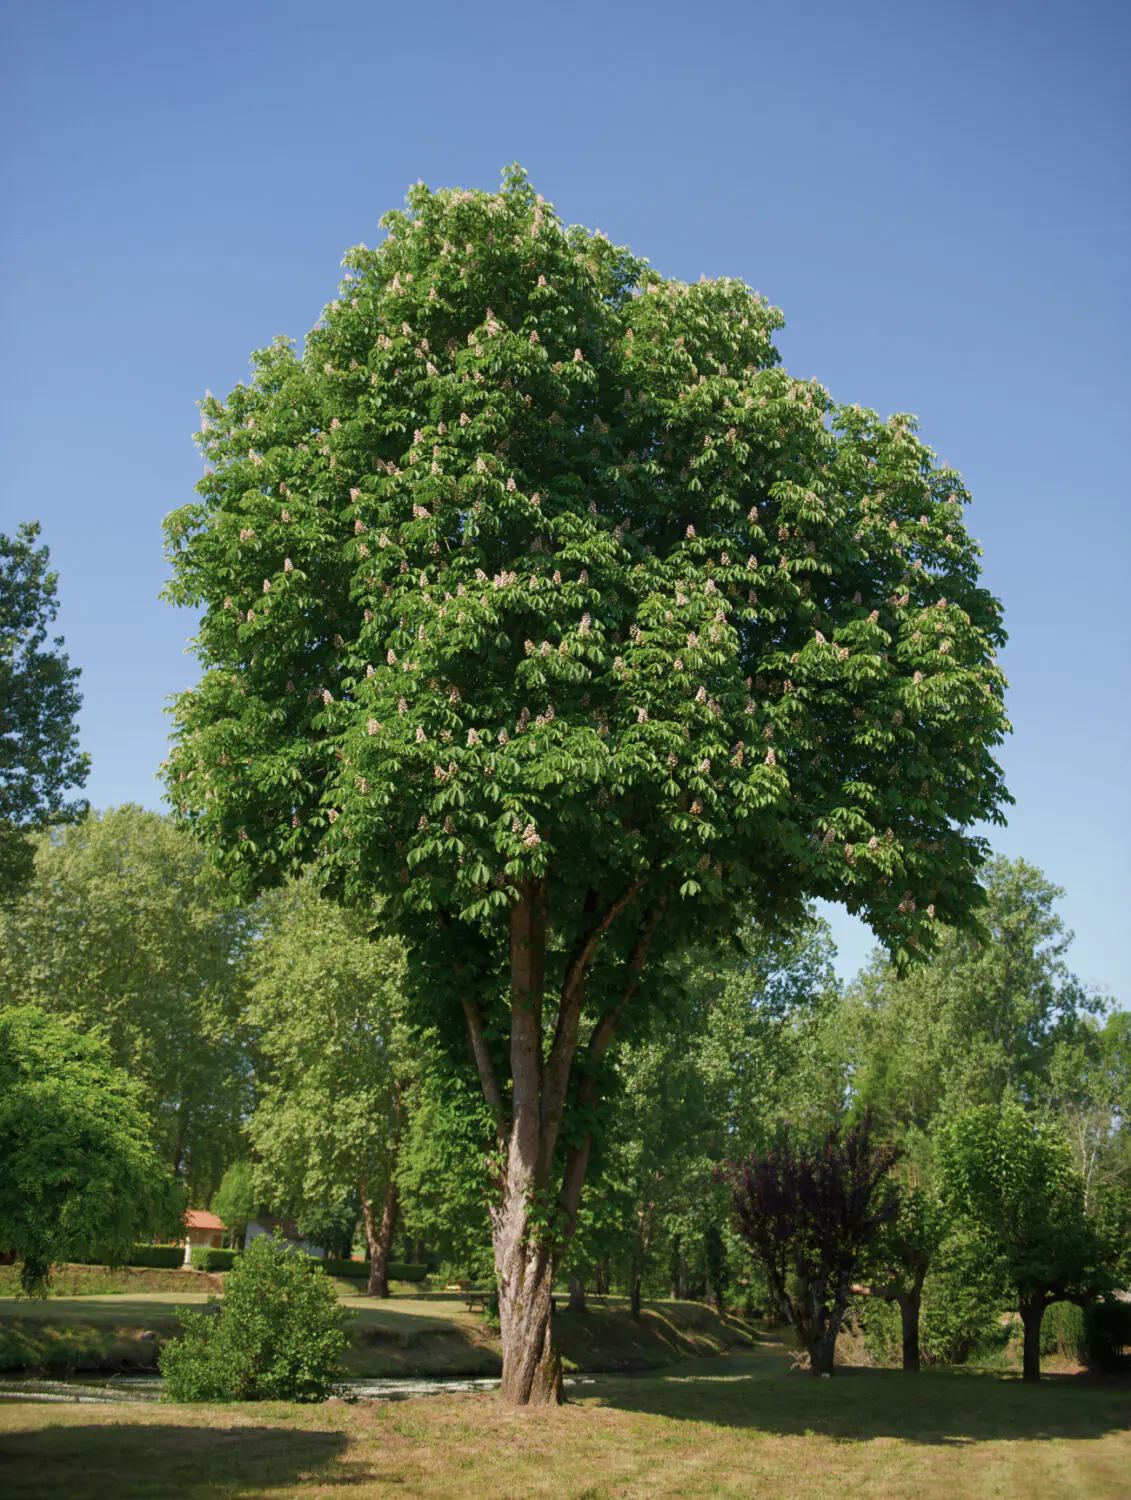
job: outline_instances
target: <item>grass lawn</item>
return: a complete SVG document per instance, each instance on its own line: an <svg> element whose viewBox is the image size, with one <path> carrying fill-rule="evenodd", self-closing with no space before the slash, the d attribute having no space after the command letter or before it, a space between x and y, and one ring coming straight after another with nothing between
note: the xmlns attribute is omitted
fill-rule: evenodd
<svg viewBox="0 0 1131 1500"><path fill-rule="evenodd" d="M582 1497L805 1496L861 1495L910 1500L1040 1496L1040 1500L1123 1500L1131 1491L1131 1387L1076 1377L1051 1378L1034 1388L1005 1376L928 1371L915 1378L888 1371L852 1370L822 1382L791 1372L785 1350L682 1363L662 1373L586 1377L575 1387L570 1405L551 1412L508 1412L492 1394L465 1394L386 1404L232 1407L0 1406L0 1485L7 1500L62 1494L77 1500L241 1500L245 1497L476 1497Z"/></svg>

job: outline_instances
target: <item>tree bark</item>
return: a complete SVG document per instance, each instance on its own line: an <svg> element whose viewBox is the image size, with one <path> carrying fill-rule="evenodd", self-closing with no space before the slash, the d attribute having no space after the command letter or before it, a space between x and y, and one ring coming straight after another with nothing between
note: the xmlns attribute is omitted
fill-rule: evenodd
<svg viewBox="0 0 1131 1500"><path fill-rule="evenodd" d="M635 1322L639 1322L641 1318L641 1295L642 1273L635 1255L630 1262L629 1283L630 1316Z"/></svg>
<svg viewBox="0 0 1131 1500"><path fill-rule="evenodd" d="M461 998L472 1056L495 1121L500 1160L497 1197L491 1217L503 1357L502 1400L515 1405L557 1404L563 1399L561 1362L553 1331L552 1280L560 1245L544 1225L552 1209L551 1190L555 1153L577 1050L586 976L602 936L640 888L639 880L603 906L596 891L586 900L586 923L567 962L549 1049L544 1053L543 1013L548 893L545 879L528 881L517 888L510 914L510 1099L506 1100L497 1078L476 998L468 993ZM588 1161L588 1140L583 1150L568 1152L557 1207L564 1212L567 1239L573 1228ZM629 963L631 983L615 1013L601 1018L586 1054L599 1062L639 974Z"/></svg>
<svg viewBox="0 0 1131 1500"><path fill-rule="evenodd" d="M1024 1380L1033 1382L1040 1381L1040 1331L1046 1304L1044 1297L1040 1296L1032 1298L1020 1298L1019 1307L1023 1329L1023 1360L1022 1371Z"/></svg>
<svg viewBox="0 0 1131 1500"><path fill-rule="evenodd" d="M569 1279L569 1299L568 1308L571 1313L584 1314L587 1310L586 1306L584 1281L575 1272L571 1272Z"/></svg>
<svg viewBox="0 0 1131 1500"><path fill-rule="evenodd" d="M503 1365L501 1392L504 1401L516 1405L558 1405L563 1398L561 1360L555 1343L552 1320L553 1246L531 1221L531 1212L546 1192L557 1120L544 1129L542 1027L546 918L545 883L531 883L521 890L511 912L510 932L512 1105L499 1202L492 1211L492 1234L498 1289Z"/></svg>
<svg viewBox="0 0 1131 1500"><path fill-rule="evenodd" d="M688 1265L686 1255L681 1247L678 1256L678 1279L677 1296L679 1300L688 1300L689 1294L689 1284Z"/></svg>
<svg viewBox="0 0 1131 1500"><path fill-rule="evenodd" d="M831 1376L834 1372L837 1331L826 1327L810 1345L808 1350L810 1362L809 1374L814 1377Z"/></svg>
<svg viewBox="0 0 1131 1500"><path fill-rule="evenodd" d="M901 1317L902 1355L902 1367L905 1372L918 1373L920 1369L920 1321L921 1283L917 1283L910 1291L902 1291L897 1296Z"/></svg>
<svg viewBox="0 0 1131 1500"><path fill-rule="evenodd" d="M373 1203L367 1192L363 1190L361 1196L363 1220L370 1254L370 1272L367 1289L367 1295L380 1298L389 1298L388 1267L392 1239L395 1232L399 1209L399 1202L395 1182L390 1181L386 1192L381 1219L378 1226Z"/></svg>

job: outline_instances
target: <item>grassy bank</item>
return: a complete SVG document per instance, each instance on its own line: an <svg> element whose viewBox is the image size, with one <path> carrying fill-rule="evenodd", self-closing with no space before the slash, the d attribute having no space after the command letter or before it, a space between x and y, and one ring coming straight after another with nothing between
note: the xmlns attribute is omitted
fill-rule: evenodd
<svg viewBox="0 0 1131 1500"><path fill-rule="evenodd" d="M162 1270L126 1267L113 1269L97 1266L65 1265L53 1268L51 1282L51 1297L97 1297L119 1295L128 1297L151 1293L168 1293L173 1294L218 1291L222 1284L218 1276L187 1269ZM0 1266L0 1299L21 1297L18 1266Z"/></svg>
<svg viewBox="0 0 1131 1500"><path fill-rule="evenodd" d="M557 1411L513 1413L488 1394L439 1397L388 1405L265 1406L234 1408L0 1406L0 1443L6 1500L30 1500L54 1492L85 1500L249 1500L331 1495L339 1497L561 1497L565 1500L722 1495L771 1497L864 1495L893 1500L963 1500L1016 1494L1113 1500L1126 1495L1131 1463L1128 1388L1080 1379L1051 1380L1035 1388L1001 1376L929 1371L911 1379L890 1371L858 1370L821 1383L791 1372L784 1352L762 1352L679 1365L659 1374L587 1377L568 1406Z"/></svg>
<svg viewBox="0 0 1131 1500"><path fill-rule="evenodd" d="M176 1296L162 1291L113 1294L0 1302L0 1369L48 1372L154 1370L160 1342L178 1333L177 1307L203 1303L209 1288L194 1284ZM469 1313L462 1299L454 1295L416 1293L379 1301L348 1294L341 1299L354 1315L351 1344L343 1363L343 1374L356 1377L493 1375L502 1369L499 1342L480 1313ZM680 1359L719 1354L733 1348L750 1348L757 1336L752 1326L734 1318L721 1318L702 1304L671 1302L646 1303L639 1325L630 1320L623 1299L612 1299L582 1315L559 1313L557 1324L566 1369L583 1372L649 1369Z"/></svg>

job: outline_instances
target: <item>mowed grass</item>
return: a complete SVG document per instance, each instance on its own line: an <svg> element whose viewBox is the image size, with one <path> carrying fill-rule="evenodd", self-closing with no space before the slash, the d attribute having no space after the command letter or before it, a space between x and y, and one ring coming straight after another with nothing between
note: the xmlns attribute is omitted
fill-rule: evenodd
<svg viewBox="0 0 1131 1500"><path fill-rule="evenodd" d="M78 1500L242 1500L323 1495L338 1497L563 1497L568 1500L638 1497L863 1495L905 1500L1040 1496L1122 1500L1131 1492L1129 1387L1069 1377L1027 1387L1014 1377L927 1371L915 1378L888 1371L857 1370L820 1382L791 1372L784 1350L685 1363L661 1374L590 1377L574 1388L574 1400L561 1410L514 1412L492 1395L468 1394L385 1404L232 1407L0 1406L0 1485L7 1500L63 1494Z"/></svg>

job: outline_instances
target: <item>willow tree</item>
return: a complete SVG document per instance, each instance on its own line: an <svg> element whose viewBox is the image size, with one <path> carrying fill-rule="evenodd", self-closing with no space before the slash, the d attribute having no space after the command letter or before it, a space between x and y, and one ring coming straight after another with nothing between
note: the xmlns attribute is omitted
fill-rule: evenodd
<svg viewBox="0 0 1131 1500"><path fill-rule="evenodd" d="M771 339L782 316L738 280L669 281L599 233L564 226L516 168L498 193L413 189L377 247L349 251L342 291L298 349L283 339L255 354L253 380L203 404L199 498L168 517L172 601L204 611L196 644L204 678L176 701L171 798L237 887L251 889L307 867L343 901L385 895L439 1022L459 1015L496 1128L494 1232L507 1398L519 1403L560 1399L550 1299L553 1265L578 1209L603 1062L626 1005L649 1003L648 966L671 947L733 922L736 908L781 922L820 895L863 915L893 951L928 950L937 922L961 923L974 904L983 846L969 825L997 817L1006 794L990 750L1003 733L1000 606L978 586L978 549L962 528L966 490L916 437L914 421L835 404L822 386L783 371Z"/></svg>

